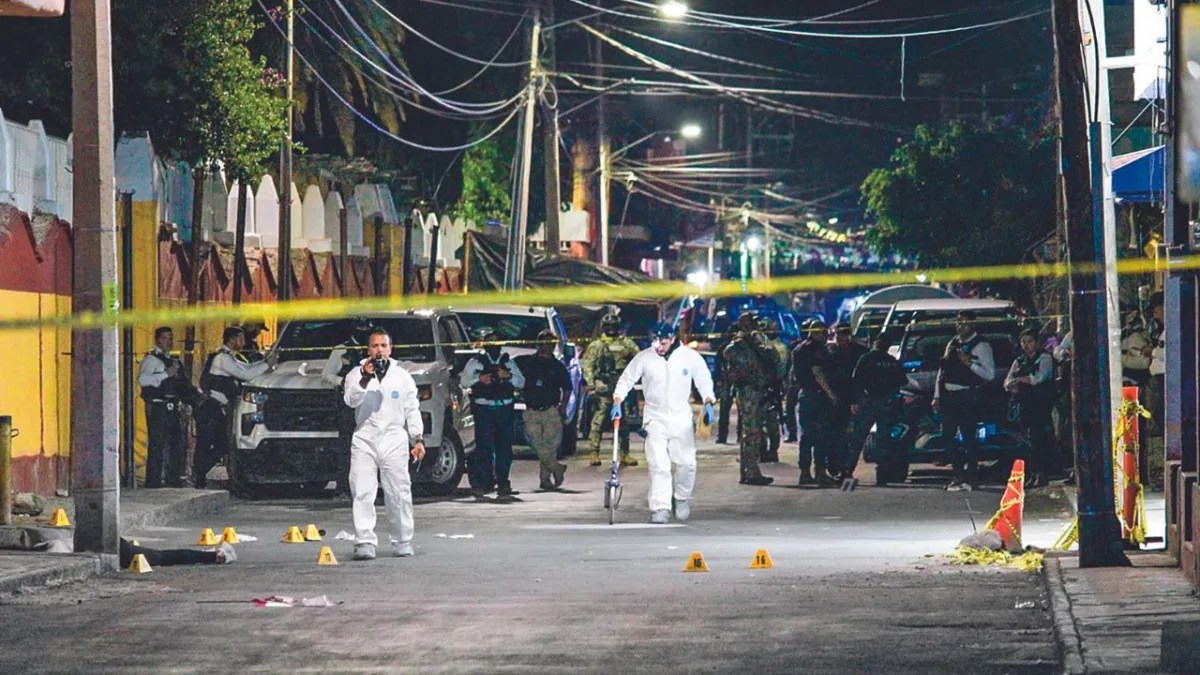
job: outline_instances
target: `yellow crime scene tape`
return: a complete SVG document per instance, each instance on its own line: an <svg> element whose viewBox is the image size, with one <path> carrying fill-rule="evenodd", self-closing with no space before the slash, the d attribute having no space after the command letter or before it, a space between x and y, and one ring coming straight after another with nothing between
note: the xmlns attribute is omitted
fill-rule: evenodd
<svg viewBox="0 0 1200 675"><path fill-rule="evenodd" d="M305 299L282 302L159 308L122 312L113 306L107 311L0 319L0 332L38 328L64 328L83 331L114 327L158 325L185 323L239 322L248 315L279 321L329 319L378 313L441 308L467 308L506 304L548 306L603 304L627 301L663 300L692 296L711 298L884 286L906 283L923 284L944 284L1099 275L1105 271L1100 264L1071 264L1059 262L880 272L862 272L780 277L742 281L728 280L701 286L684 281L660 281L626 285L587 285L552 287L511 291L489 291L458 294ZM1115 263L1117 275L1145 274L1175 270L1200 269L1200 255L1169 260L1127 259Z"/></svg>

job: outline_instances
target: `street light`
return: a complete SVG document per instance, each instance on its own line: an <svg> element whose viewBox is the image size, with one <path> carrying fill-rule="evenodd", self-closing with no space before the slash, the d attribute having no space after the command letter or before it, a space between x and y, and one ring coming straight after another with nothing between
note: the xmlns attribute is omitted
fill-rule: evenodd
<svg viewBox="0 0 1200 675"><path fill-rule="evenodd" d="M762 240L756 235L752 235L747 238L745 243L747 250L752 253L760 250L762 246Z"/></svg>
<svg viewBox="0 0 1200 675"><path fill-rule="evenodd" d="M609 265L609 213L610 185L612 177L612 166L615 159L619 159L632 148L661 134L672 133L669 131L657 130L642 137L614 151L607 151L603 145L600 149L600 215L601 253L601 265ZM695 123L686 123L679 130L679 135L686 139L696 139L702 134L702 127Z"/></svg>
<svg viewBox="0 0 1200 675"><path fill-rule="evenodd" d="M677 20L684 18L687 14L689 10L688 6L684 3L678 0L668 0L660 5L659 10L666 19Z"/></svg>

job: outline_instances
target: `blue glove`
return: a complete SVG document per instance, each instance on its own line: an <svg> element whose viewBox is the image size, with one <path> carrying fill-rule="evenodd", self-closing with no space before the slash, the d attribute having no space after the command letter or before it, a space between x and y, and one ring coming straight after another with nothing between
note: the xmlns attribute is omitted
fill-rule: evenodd
<svg viewBox="0 0 1200 675"><path fill-rule="evenodd" d="M711 403L705 403L703 409L704 421L706 425L712 425L716 417L714 407Z"/></svg>
<svg viewBox="0 0 1200 675"><path fill-rule="evenodd" d="M622 418L622 413L621 404L615 402L610 409L610 419L615 420Z"/></svg>

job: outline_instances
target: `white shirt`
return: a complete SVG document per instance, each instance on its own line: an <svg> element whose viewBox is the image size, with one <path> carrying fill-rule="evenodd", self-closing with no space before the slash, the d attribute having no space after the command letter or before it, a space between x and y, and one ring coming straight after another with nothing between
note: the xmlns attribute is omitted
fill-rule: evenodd
<svg viewBox="0 0 1200 675"><path fill-rule="evenodd" d="M1031 385L1038 385L1049 381L1053 378L1054 372L1052 358L1048 353L1042 352L1035 357L1035 367L1034 371L1031 375ZM1015 380L1018 376L1017 372L1020 368L1020 360L1018 359L1013 361L1004 383L1005 389L1009 389L1015 384Z"/></svg>
<svg viewBox="0 0 1200 675"><path fill-rule="evenodd" d="M994 354L991 344L986 339L982 339L971 350L970 354L972 358L969 368L972 372L988 383L996 378ZM961 391L971 388L951 383L945 383L944 388L948 391ZM960 340L965 343L976 338L978 332L965 339ZM939 382L942 378L942 373L939 371ZM937 390L941 392L941 386Z"/></svg>
<svg viewBox="0 0 1200 675"><path fill-rule="evenodd" d="M368 427L386 434L400 434L405 446L408 438L423 435L423 423L420 413L417 386L412 376L394 360L389 359L390 364L382 380L373 374L365 387L361 386L362 365L357 366L348 373L343 382L345 405L355 409L356 430L362 430Z"/></svg>
<svg viewBox="0 0 1200 675"><path fill-rule="evenodd" d="M138 383L141 388L158 387L169 377L166 366L161 358L155 355L165 356L169 359L169 354L156 347L141 360L138 378Z"/></svg>
<svg viewBox="0 0 1200 675"><path fill-rule="evenodd" d="M214 358L209 369L211 375L232 377L244 382L253 379L270 371L272 367L265 361L251 364L239 358L228 347L223 345ZM229 403L225 395L220 392L214 390L210 392L210 396L224 405Z"/></svg>
<svg viewBox="0 0 1200 675"><path fill-rule="evenodd" d="M714 401L713 382L707 364L699 353L688 347L680 345L666 358L659 355L652 347L639 352L630 362L620 376L614 391L614 398L624 400L638 381L642 382L642 389L645 400L644 418L646 422L652 421L691 420L693 415L690 400L693 383L704 401Z"/></svg>

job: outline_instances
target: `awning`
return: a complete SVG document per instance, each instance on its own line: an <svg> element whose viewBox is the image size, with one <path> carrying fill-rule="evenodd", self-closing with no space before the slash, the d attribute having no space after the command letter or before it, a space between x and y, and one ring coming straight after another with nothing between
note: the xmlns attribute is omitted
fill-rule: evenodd
<svg viewBox="0 0 1200 675"><path fill-rule="evenodd" d="M1162 202L1164 198L1165 168L1165 146L1155 147L1113 157L1112 185L1114 196L1122 201L1139 203Z"/></svg>

